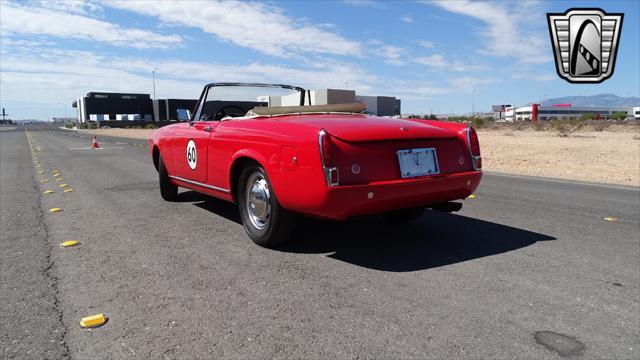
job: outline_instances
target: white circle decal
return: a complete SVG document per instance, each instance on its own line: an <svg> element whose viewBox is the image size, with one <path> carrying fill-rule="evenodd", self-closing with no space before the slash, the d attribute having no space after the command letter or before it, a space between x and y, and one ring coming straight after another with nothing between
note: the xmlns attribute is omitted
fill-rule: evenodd
<svg viewBox="0 0 640 360"><path fill-rule="evenodd" d="M189 167L193 170L195 170L197 166L197 155L196 146L194 140L190 139L187 145L187 160Z"/></svg>

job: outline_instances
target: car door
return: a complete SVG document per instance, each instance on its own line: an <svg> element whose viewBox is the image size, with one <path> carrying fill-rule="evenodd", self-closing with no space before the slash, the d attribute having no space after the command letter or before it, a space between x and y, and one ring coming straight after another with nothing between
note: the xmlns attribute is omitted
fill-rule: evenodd
<svg viewBox="0 0 640 360"><path fill-rule="evenodd" d="M202 183L206 183L207 179L208 143L213 129L217 124L217 122L199 121L179 124L174 132L174 139L172 147L172 153L175 169L176 176L189 180Z"/></svg>

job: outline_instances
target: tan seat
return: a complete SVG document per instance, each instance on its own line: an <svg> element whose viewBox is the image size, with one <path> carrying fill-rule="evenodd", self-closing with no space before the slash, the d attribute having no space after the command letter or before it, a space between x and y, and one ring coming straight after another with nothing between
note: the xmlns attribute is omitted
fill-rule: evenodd
<svg viewBox="0 0 640 360"><path fill-rule="evenodd" d="M366 107L366 103L345 103L343 104L310 105L304 106L288 106L266 107L256 107L249 111L248 116L256 115L263 115L270 116L274 115L308 113L361 113Z"/></svg>

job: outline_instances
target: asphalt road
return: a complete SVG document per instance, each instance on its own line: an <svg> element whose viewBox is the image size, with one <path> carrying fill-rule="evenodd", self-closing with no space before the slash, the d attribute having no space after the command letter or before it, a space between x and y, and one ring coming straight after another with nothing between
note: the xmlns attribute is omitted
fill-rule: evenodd
<svg viewBox="0 0 640 360"><path fill-rule="evenodd" d="M115 142L103 142L104 150L69 149L87 147L91 140L66 132L34 127L29 129L42 168L35 168L24 128L0 132L1 246L0 344L4 358L278 358L608 358L640 359L640 192L636 189L581 184L486 174L475 199L468 199L458 214L425 213L417 224L405 228L388 226L374 218L338 223L302 220L297 240L285 249L269 250L254 245L245 234L234 206L187 190L177 203L166 203L159 197L156 174L145 147ZM90 330L79 328L81 317L104 312L110 319L104 326ZM62 249L57 244L70 238L82 242L79 247ZM51 170L59 170L65 181L55 181ZM67 183L76 191L65 193L58 184ZM55 206L64 209L56 214L47 211ZM619 217L619 222L604 221L607 216Z"/></svg>

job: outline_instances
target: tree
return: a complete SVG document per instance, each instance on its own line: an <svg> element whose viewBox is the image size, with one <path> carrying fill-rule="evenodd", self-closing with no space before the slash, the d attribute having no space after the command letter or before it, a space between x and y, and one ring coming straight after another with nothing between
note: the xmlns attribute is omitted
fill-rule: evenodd
<svg viewBox="0 0 640 360"><path fill-rule="evenodd" d="M592 120L596 118L596 114L590 113L582 113L580 117L581 120Z"/></svg>
<svg viewBox="0 0 640 360"><path fill-rule="evenodd" d="M610 118L616 120L623 120L627 118L627 112L623 111L616 111L611 114Z"/></svg>

